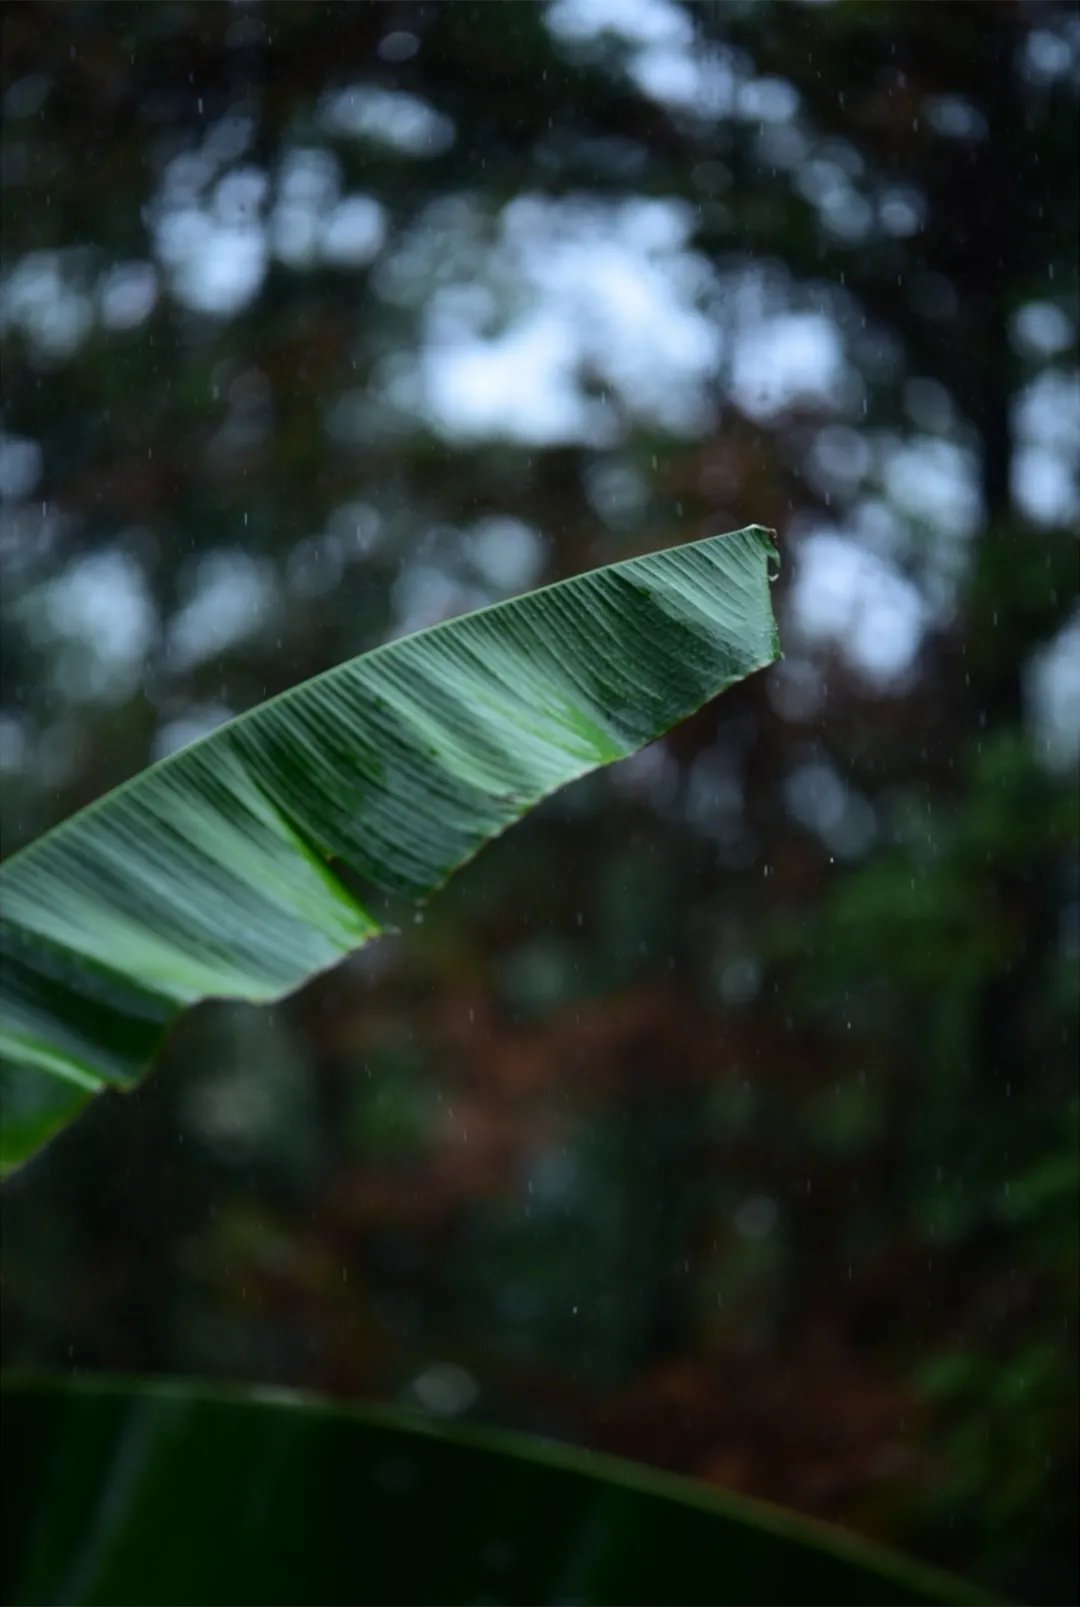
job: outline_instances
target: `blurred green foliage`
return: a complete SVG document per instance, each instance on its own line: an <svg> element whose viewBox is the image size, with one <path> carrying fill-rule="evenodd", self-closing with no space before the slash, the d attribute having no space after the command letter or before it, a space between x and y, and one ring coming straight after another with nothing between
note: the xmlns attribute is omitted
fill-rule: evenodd
<svg viewBox="0 0 1080 1607"><path fill-rule="evenodd" d="M209 1390L175 1382L15 1380L5 1383L3 1596L8 1600L77 1599L88 1603L314 1601L473 1603L478 1600L620 1602L786 1602L793 1577L805 1603L977 1603L992 1599L954 1579L791 1516L626 1464L489 1431L463 1430L387 1410L343 1410L287 1392Z"/></svg>

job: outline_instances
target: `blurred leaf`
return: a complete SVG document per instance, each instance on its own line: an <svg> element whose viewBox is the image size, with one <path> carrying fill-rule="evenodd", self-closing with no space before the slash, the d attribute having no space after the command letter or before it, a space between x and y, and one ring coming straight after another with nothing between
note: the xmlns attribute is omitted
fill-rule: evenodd
<svg viewBox="0 0 1080 1607"><path fill-rule="evenodd" d="M970 1588L803 1519L609 1459L500 1434L450 1428L383 1410L342 1409L279 1392L270 1399L235 1392L100 1380L8 1383L5 1388L3 1593L5 1601L90 1603L313 1602L471 1602L946 1603L985 1600Z"/></svg>

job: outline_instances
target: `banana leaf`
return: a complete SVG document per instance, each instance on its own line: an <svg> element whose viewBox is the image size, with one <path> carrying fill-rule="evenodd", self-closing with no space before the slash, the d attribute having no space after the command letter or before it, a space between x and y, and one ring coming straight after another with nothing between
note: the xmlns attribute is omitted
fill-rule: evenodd
<svg viewBox="0 0 1080 1607"><path fill-rule="evenodd" d="M723 690L780 655L768 584L776 553L769 532L756 526L599 569L390 643L289 690L145 771L9 858L0 869L0 1164L5 1172L31 1155L97 1092L131 1086L149 1066L179 1012L205 998L275 1001L380 933L379 897L422 902L507 826L565 783L634 752Z"/></svg>
<svg viewBox="0 0 1080 1607"><path fill-rule="evenodd" d="M282 1391L257 1392L99 1378L80 1380L9 1380L4 1390L2 1591L6 1603L124 1604L431 1603L650 1603L950 1604L985 1600L969 1587L820 1524L609 1458L498 1432L446 1425L385 1409L331 1406Z"/></svg>

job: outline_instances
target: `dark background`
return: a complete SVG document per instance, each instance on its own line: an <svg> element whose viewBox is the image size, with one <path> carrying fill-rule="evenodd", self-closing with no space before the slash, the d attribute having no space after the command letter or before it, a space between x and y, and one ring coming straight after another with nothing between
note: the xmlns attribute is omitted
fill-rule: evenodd
<svg viewBox="0 0 1080 1607"><path fill-rule="evenodd" d="M489 850L412 925L270 1013L208 1007L182 1024L157 1075L135 1097L105 1100L5 1189L3 1348L9 1362L269 1380L521 1427L627 1455L843 1522L1035 1602L1076 1600L1077 1034L1078 459L1076 122L1080 11L1055 4L678 4L673 0L554 0L554 4L73 4L7 5L3 41L2 775L5 852L227 715L393 635L593 565L754 521L777 527L786 559L777 597L787 657L631 762L570 789Z"/></svg>

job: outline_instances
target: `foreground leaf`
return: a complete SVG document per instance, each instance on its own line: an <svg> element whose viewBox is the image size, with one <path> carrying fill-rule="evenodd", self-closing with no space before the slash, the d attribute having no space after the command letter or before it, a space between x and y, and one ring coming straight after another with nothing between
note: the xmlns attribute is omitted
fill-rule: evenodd
<svg viewBox="0 0 1080 1607"><path fill-rule="evenodd" d="M982 1600L973 1590L832 1529L630 1464L491 1431L446 1427L381 1409L337 1408L296 1396L88 1379L9 1383L4 1390L2 1598L7 1602L89 1604L530 1602L655 1603L947 1604Z"/></svg>
<svg viewBox="0 0 1080 1607"><path fill-rule="evenodd" d="M131 1085L151 1061L168 1026L185 1006L209 998L276 1000L376 935L380 926L352 885L422 901L505 827L563 784L633 752L780 653L767 582L775 553L768 531L753 527L594 571L386 645L267 702L148 770L20 852L0 868L0 1044L4 1105L1 1162L5 1170L25 1159L102 1087ZM349 888L331 869L332 861L349 868Z"/></svg>

